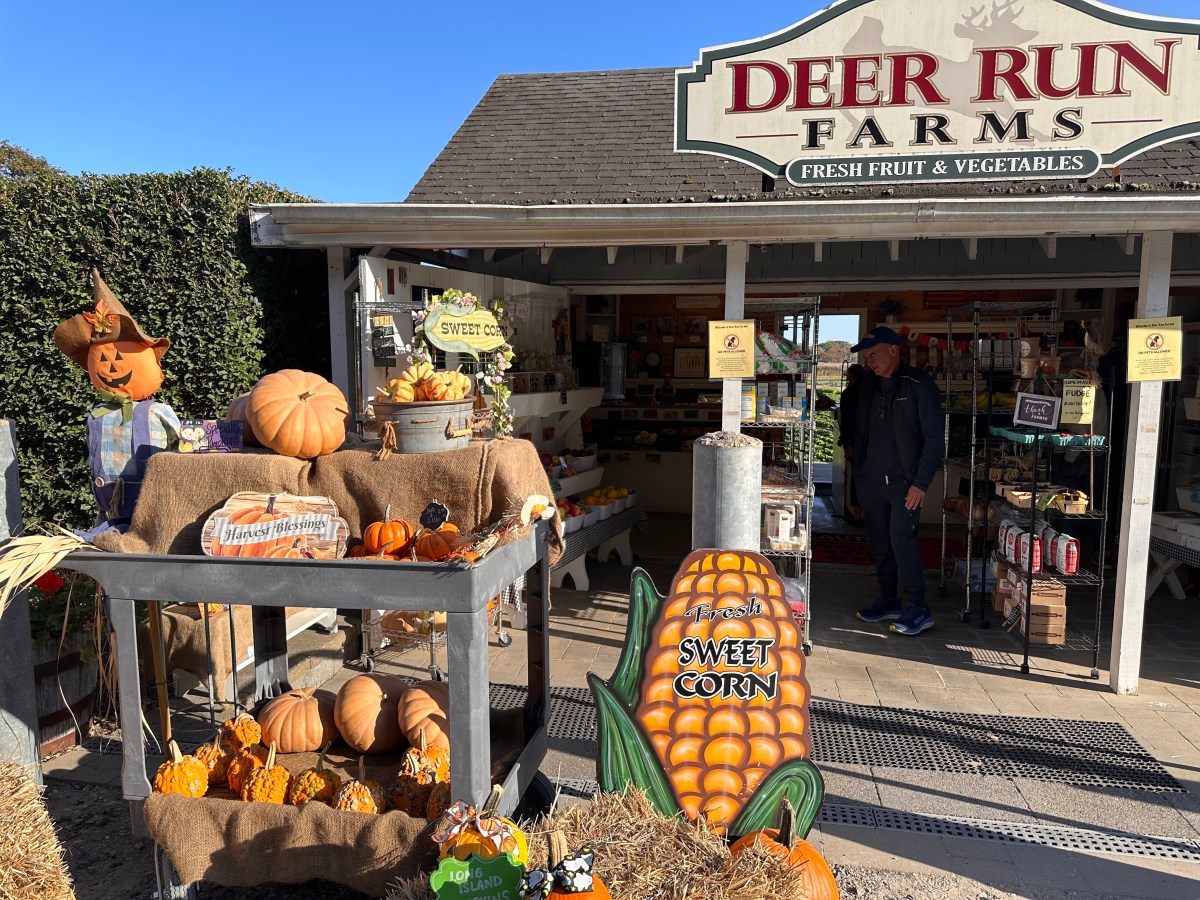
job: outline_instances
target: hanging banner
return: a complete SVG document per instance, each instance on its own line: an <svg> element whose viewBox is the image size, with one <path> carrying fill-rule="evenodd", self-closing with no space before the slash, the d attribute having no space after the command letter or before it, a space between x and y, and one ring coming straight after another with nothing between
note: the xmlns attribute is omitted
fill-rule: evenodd
<svg viewBox="0 0 1200 900"><path fill-rule="evenodd" d="M939 182L1085 178L1161 144L1200 134L1200 22L1139 15L1084 0L992 0L977 6L964 0L922 0L918 16L911 0L842 0L773 35L703 50L697 64L676 74L675 150L737 159L794 185Z"/></svg>
<svg viewBox="0 0 1200 900"><path fill-rule="evenodd" d="M1088 379L1066 379L1063 383L1063 400L1060 418L1060 424L1092 424L1094 415L1095 392L1096 386Z"/></svg>
<svg viewBox="0 0 1200 900"><path fill-rule="evenodd" d="M1138 319L1129 321L1128 366L1128 382L1163 381L1180 381L1182 376L1182 317L1175 316L1150 319Z"/></svg>
<svg viewBox="0 0 1200 900"><path fill-rule="evenodd" d="M753 378L755 374L755 351L754 330L755 324L753 320L709 321L709 379L738 378Z"/></svg>

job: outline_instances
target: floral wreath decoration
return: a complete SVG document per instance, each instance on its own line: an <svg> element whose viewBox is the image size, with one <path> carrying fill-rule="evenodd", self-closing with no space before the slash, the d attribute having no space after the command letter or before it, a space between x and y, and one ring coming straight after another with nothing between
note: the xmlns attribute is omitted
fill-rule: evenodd
<svg viewBox="0 0 1200 900"><path fill-rule="evenodd" d="M506 342L495 349L478 353L468 351L479 361L480 369L475 376L481 385L491 392L492 398L489 405L493 418L493 426L497 436L511 436L514 418L509 402L511 388L505 383L504 374L511 365L514 358L514 351L510 344ZM498 321L504 317L505 308L497 299L487 304L475 295L455 289L449 289L441 294L432 296L424 309L414 312L415 331L412 344L406 348L409 364L427 363L433 366L433 347L424 329L425 321L436 306L443 305L466 311L480 310L492 313Z"/></svg>

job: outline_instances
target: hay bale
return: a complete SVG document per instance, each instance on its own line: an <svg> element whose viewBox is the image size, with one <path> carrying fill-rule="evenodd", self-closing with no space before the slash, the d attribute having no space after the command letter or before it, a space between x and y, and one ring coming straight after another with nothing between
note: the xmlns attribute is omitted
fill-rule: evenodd
<svg viewBox="0 0 1200 900"><path fill-rule="evenodd" d="M643 791L628 792L596 795L590 804L576 804L534 823L526 823L530 842L530 866L538 867L546 865L548 831L563 830L572 849L588 844L595 850L595 870L617 900L804 900L806 894L796 875L781 859L755 847L733 858L723 838L713 833L705 823L692 823L681 816L666 818L656 814ZM416 879L395 884L387 900L432 900L427 880Z"/></svg>
<svg viewBox="0 0 1200 900"><path fill-rule="evenodd" d="M22 765L0 760L0 896L9 900L74 900L75 896L63 858L63 851L39 790Z"/></svg>

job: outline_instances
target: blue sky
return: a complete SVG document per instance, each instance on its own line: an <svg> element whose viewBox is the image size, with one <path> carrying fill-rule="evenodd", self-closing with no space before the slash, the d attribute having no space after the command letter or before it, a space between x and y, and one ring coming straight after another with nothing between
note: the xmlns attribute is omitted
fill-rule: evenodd
<svg viewBox="0 0 1200 900"><path fill-rule="evenodd" d="M25 76L9 84L0 103L0 136L68 171L108 174L180 171L202 166L225 169L330 202L401 201L499 73L569 71L690 65L700 48L775 32L826 4L810 1L776 5L721 2L655 3L613 0L600 4L460 2L446 5L402 0L337 3L210 0L204 3L124 2L112 3L9 0L0 21L0 53L8 72ZM1120 0L1125 9L1165 16L1200 15L1196 0Z"/></svg>

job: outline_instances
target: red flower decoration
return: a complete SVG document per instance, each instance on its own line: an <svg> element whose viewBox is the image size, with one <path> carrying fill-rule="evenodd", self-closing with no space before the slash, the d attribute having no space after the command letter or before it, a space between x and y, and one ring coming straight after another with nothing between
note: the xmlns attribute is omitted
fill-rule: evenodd
<svg viewBox="0 0 1200 900"><path fill-rule="evenodd" d="M42 590L45 594L52 594L63 588L65 584L64 580L54 572L49 571L34 582L35 586Z"/></svg>

